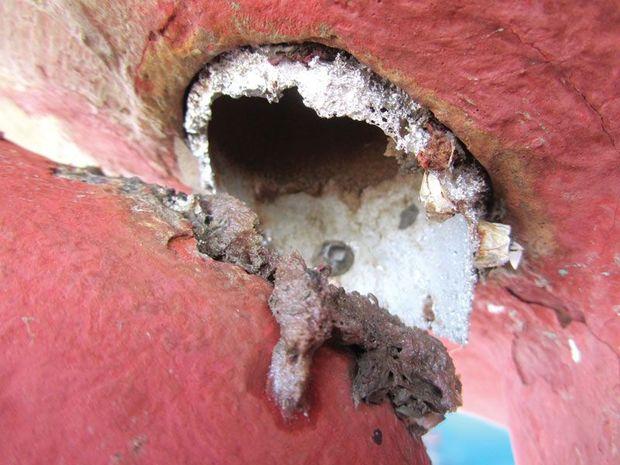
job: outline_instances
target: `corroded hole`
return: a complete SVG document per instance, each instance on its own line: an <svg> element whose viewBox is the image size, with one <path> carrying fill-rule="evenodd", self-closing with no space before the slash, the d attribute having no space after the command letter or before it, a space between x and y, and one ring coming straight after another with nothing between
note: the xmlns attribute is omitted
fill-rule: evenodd
<svg viewBox="0 0 620 465"><path fill-rule="evenodd" d="M185 125L191 150L200 160L204 188L226 191L244 201L258 214L268 244L282 252L298 250L308 264L332 266L332 282L370 296L407 324L427 328L461 343L466 341L477 267L498 266L508 261L511 244L509 227L483 221L490 189L487 176L459 140L428 111L399 88L371 71L348 53L314 44L243 47L219 56L204 68L188 93ZM339 261L322 251L325 243L341 243L351 253Z"/></svg>

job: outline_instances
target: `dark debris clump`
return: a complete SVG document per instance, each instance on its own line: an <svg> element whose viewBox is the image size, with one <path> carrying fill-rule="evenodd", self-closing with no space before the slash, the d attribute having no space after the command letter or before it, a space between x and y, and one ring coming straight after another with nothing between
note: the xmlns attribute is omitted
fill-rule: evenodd
<svg viewBox="0 0 620 465"><path fill-rule="evenodd" d="M227 194L216 194L218 195L201 196L198 202L202 215L198 224L193 221L198 242L199 251L206 254L215 259L241 266L249 273L258 275L269 280L275 270L276 256L265 245L265 241L262 235L258 233L258 216L241 201Z"/></svg>
<svg viewBox="0 0 620 465"><path fill-rule="evenodd" d="M238 264L251 262L261 266L256 269L275 270L273 278L274 286L269 305L280 326L281 337L273 352L270 377L274 397L286 417L308 408L304 397L309 381L311 363L314 352L329 339L341 345L354 347L357 355L356 373L353 380L353 397L356 402L379 403L390 400L397 416L403 420L412 434L422 434L442 420L446 412L455 410L461 403L461 385L448 352L440 341L421 329L408 327L377 304L376 299L355 292L347 293L341 288L328 283L329 268L317 269L308 268L300 255L296 252L282 258L268 250L257 228L257 216L241 202L227 195L218 195L205 198L200 205L210 205L205 234L199 238L199 243L205 243L205 250L212 250ZM227 244L235 245L224 253Z"/></svg>
<svg viewBox="0 0 620 465"><path fill-rule="evenodd" d="M444 345L425 331L407 326L379 306L374 296L363 296L356 292L348 293L341 288L328 283L329 267L309 269L298 252L283 257L270 250L260 232L257 215L242 202L228 194L188 195L158 186L146 184L136 178L110 178L97 170L60 167L54 173L63 178L95 184L104 184L150 208L157 215L172 225L188 220L193 228L199 251L213 258L240 266L249 273L258 275L273 282L274 286L269 305L280 327L280 339L273 351L270 372L270 383L275 400L286 418L309 409L305 396L310 379L310 369L314 352L329 339L342 346L352 346L356 355L356 369L353 381L353 401L377 404L388 401L413 435L422 434L442 420L445 413L456 409L461 403L461 386L452 361Z"/></svg>

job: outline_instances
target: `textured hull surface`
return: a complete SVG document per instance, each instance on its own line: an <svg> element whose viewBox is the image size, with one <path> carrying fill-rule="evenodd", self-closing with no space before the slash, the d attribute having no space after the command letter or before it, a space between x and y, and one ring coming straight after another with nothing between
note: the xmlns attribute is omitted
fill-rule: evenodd
<svg viewBox="0 0 620 465"><path fill-rule="evenodd" d="M462 140L490 174L497 197L502 199L516 238L527 249L519 272L496 271L477 287L469 346L452 351L463 380L465 407L508 423L511 430L517 459L521 464L618 463L618 353L620 341L620 228L617 215L620 186L618 147L620 112L617 84L620 73L616 50L620 37L620 20L616 1L598 1L578 6L546 2L434 2L262 1L258 0L165 2L159 1L77 2L49 1L37 7L34 2L6 0L0 6L0 96L10 102L32 117L52 117L77 148L113 172L138 174L149 180L179 186L186 156L181 142L184 92L192 78L212 56L240 45L312 40L345 49L425 105ZM38 214L23 220L3 253L22 266L23 273L40 272L46 305L54 293L66 292L58 282L44 282L53 259L26 253L41 236L29 236L20 229L50 226ZM228 286L221 299L250 295L263 313L268 287L254 279L243 279L228 266L213 264L201 288ZM46 352L23 358L37 324L15 304L4 303L6 333L20 330L24 353L18 354L24 367L42 367L52 357ZM31 435L60 434L59 422L67 426L65 439L80 428L59 420L41 425L54 431L33 431L32 414L25 411L20 431L32 434L13 446L41 458ZM58 384L79 384L41 374L23 379L45 399L68 395ZM56 249L77 253L90 242L63 245L74 229L51 217L48 222L56 229ZM129 260L139 244L128 228L118 233L113 250ZM63 285L76 272L88 270L94 283L107 256L102 255L90 272L80 257L68 262ZM69 341L97 330L99 318L95 312L88 328L73 328L71 322L55 327ZM34 199L18 204L4 193L3 218L37 203ZM141 432L110 416L106 425L132 433L117 440L125 445ZM74 302L95 311L95 303L88 304L89 282L83 282ZM189 269L173 274L183 288L197 286ZM131 362L154 371L158 357L141 359L137 348ZM138 283L137 273L126 273L118 281ZM101 219L98 205L84 221ZM148 295L164 292L153 280ZM130 412L132 405L114 406L110 407ZM206 388L194 383L196 397ZM4 337L5 344L15 344L13 335ZM33 186L22 188L36 198ZM102 230L96 236L105 239L111 235ZM143 385L147 394L158 387ZM117 292L111 281L107 292ZM65 314L54 306L57 317Z"/></svg>

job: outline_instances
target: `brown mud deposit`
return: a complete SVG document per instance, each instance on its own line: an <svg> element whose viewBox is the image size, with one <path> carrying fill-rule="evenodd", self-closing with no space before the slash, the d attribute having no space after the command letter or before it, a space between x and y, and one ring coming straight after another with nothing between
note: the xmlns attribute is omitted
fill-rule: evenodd
<svg viewBox="0 0 620 465"><path fill-rule="evenodd" d="M353 380L353 398L356 402L379 403L389 400L398 416L413 435L422 434L442 420L445 413L456 409L461 403L461 385L449 354L441 342L422 330L405 326L399 319L378 306L374 295L363 296L356 292L348 293L341 288L328 283L329 267L309 269L299 254L293 253L284 257L269 249L258 228L258 217L244 203L226 194L188 195L155 185L146 184L136 178L110 178L96 170L61 167L55 170L57 176L97 184L106 184L156 213L160 218L175 227L188 222L192 225L199 251L215 259L238 265L249 272L274 282L274 287L269 304L281 330L280 340L274 348L270 373L270 382L274 398L286 418L308 409L305 396L308 386L313 353L329 339L339 345L352 347L356 356L356 368Z"/></svg>

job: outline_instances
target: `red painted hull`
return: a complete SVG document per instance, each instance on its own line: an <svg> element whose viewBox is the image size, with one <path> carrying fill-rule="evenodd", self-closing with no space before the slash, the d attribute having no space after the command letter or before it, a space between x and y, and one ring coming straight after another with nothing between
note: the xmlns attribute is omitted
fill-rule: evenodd
<svg viewBox="0 0 620 465"><path fill-rule="evenodd" d="M90 7L59 1L36 7L34 2L7 0L0 5L0 93L33 115L55 115L82 149L116 172L139 174L148 180L179 186L179 170L172 142L181 135L183 93L194 74L214 55L240 44L314 40L348 50L426 105L463 140L491 175L497 196L503 199L517 240L526 247L525 263L517 273L494 272L478 287L470 346L452 351L464 383L465 407L504 421L510 426L518 461L523 464L618 463L619 458L620 228L617 216L620 188L618 140L620 133L620 99L618 95L620 24L617 2L600 0L585 4L517 1L491 2L305 1L122 1ZM109 305L141 301L145 295L159 295L160 308L173 292L155 286L170 274L139 243L127 217L124 228L112 234L106 229L120 221L116 199L110 212L100 205L82 213L79 234L71 236L80 204L49 200L39 214L9 221L15 238L3 250L3 262L22 269L22 279L41 287L37 304L51 302L68 292L66 285L80 277L67 312L46 337L96 346L112 330L98 328L96 314L89 313L88 325L77 316L80 305L95 313L91 286L105 286L98 279L101 264L108 263L100 248L128 259L143 252L149 273L162 273L150 281L125 263L117 281L108 269ZM49 377L54 363L49 351L29 342L26 322L30 291L23 287L12 291L16 304L3 305L3 320L24 338L20 360L25 394L46 405L41 399L57 399L96 381L78 382L66 374ZM204 307L223 312L240 296L250 296L264 315L268 286L223 265L202 265L201 275L177 271L171 283L184 289L212 289L227 304ZM36 429L29 409L24 411L15 450L40 458L50 450L39 449L34 437L70 438L81 428L58 413ZM2 218L15 218L16 208L34 208L48 188L14 171L11 191L3 194ZM122 357L123 363L160 370L155 353L141 360L137 348ZM91 417L101 416L99 427L130 428L96 404ZM86 227L91 238L101 236L98 252L81 241ZM19 204L12 200L15 189L31 193L31 201ZM34 244L48 236L57 242L32 254ZM151 395L163 387L146 379L141 392ZM110 403L120 414L135 407ZM123 295L118 282L140 293ZM125 447L138 430L117 440ZM326 405L336 395L321 390ZM93 254L99 258L87 266L82 260ZM272 327L265 315L257 327ZM55 236L44 235L44 229L54 226ZM6 348L18 336L4 337ZM53 277L56 269L64 270L62 279ZM13 396L23 388L10 384ZM346 434L348 423L333 434ZM78 364L74 376L84 377ZM26 358L27 350L42 350Z"/></svg>

